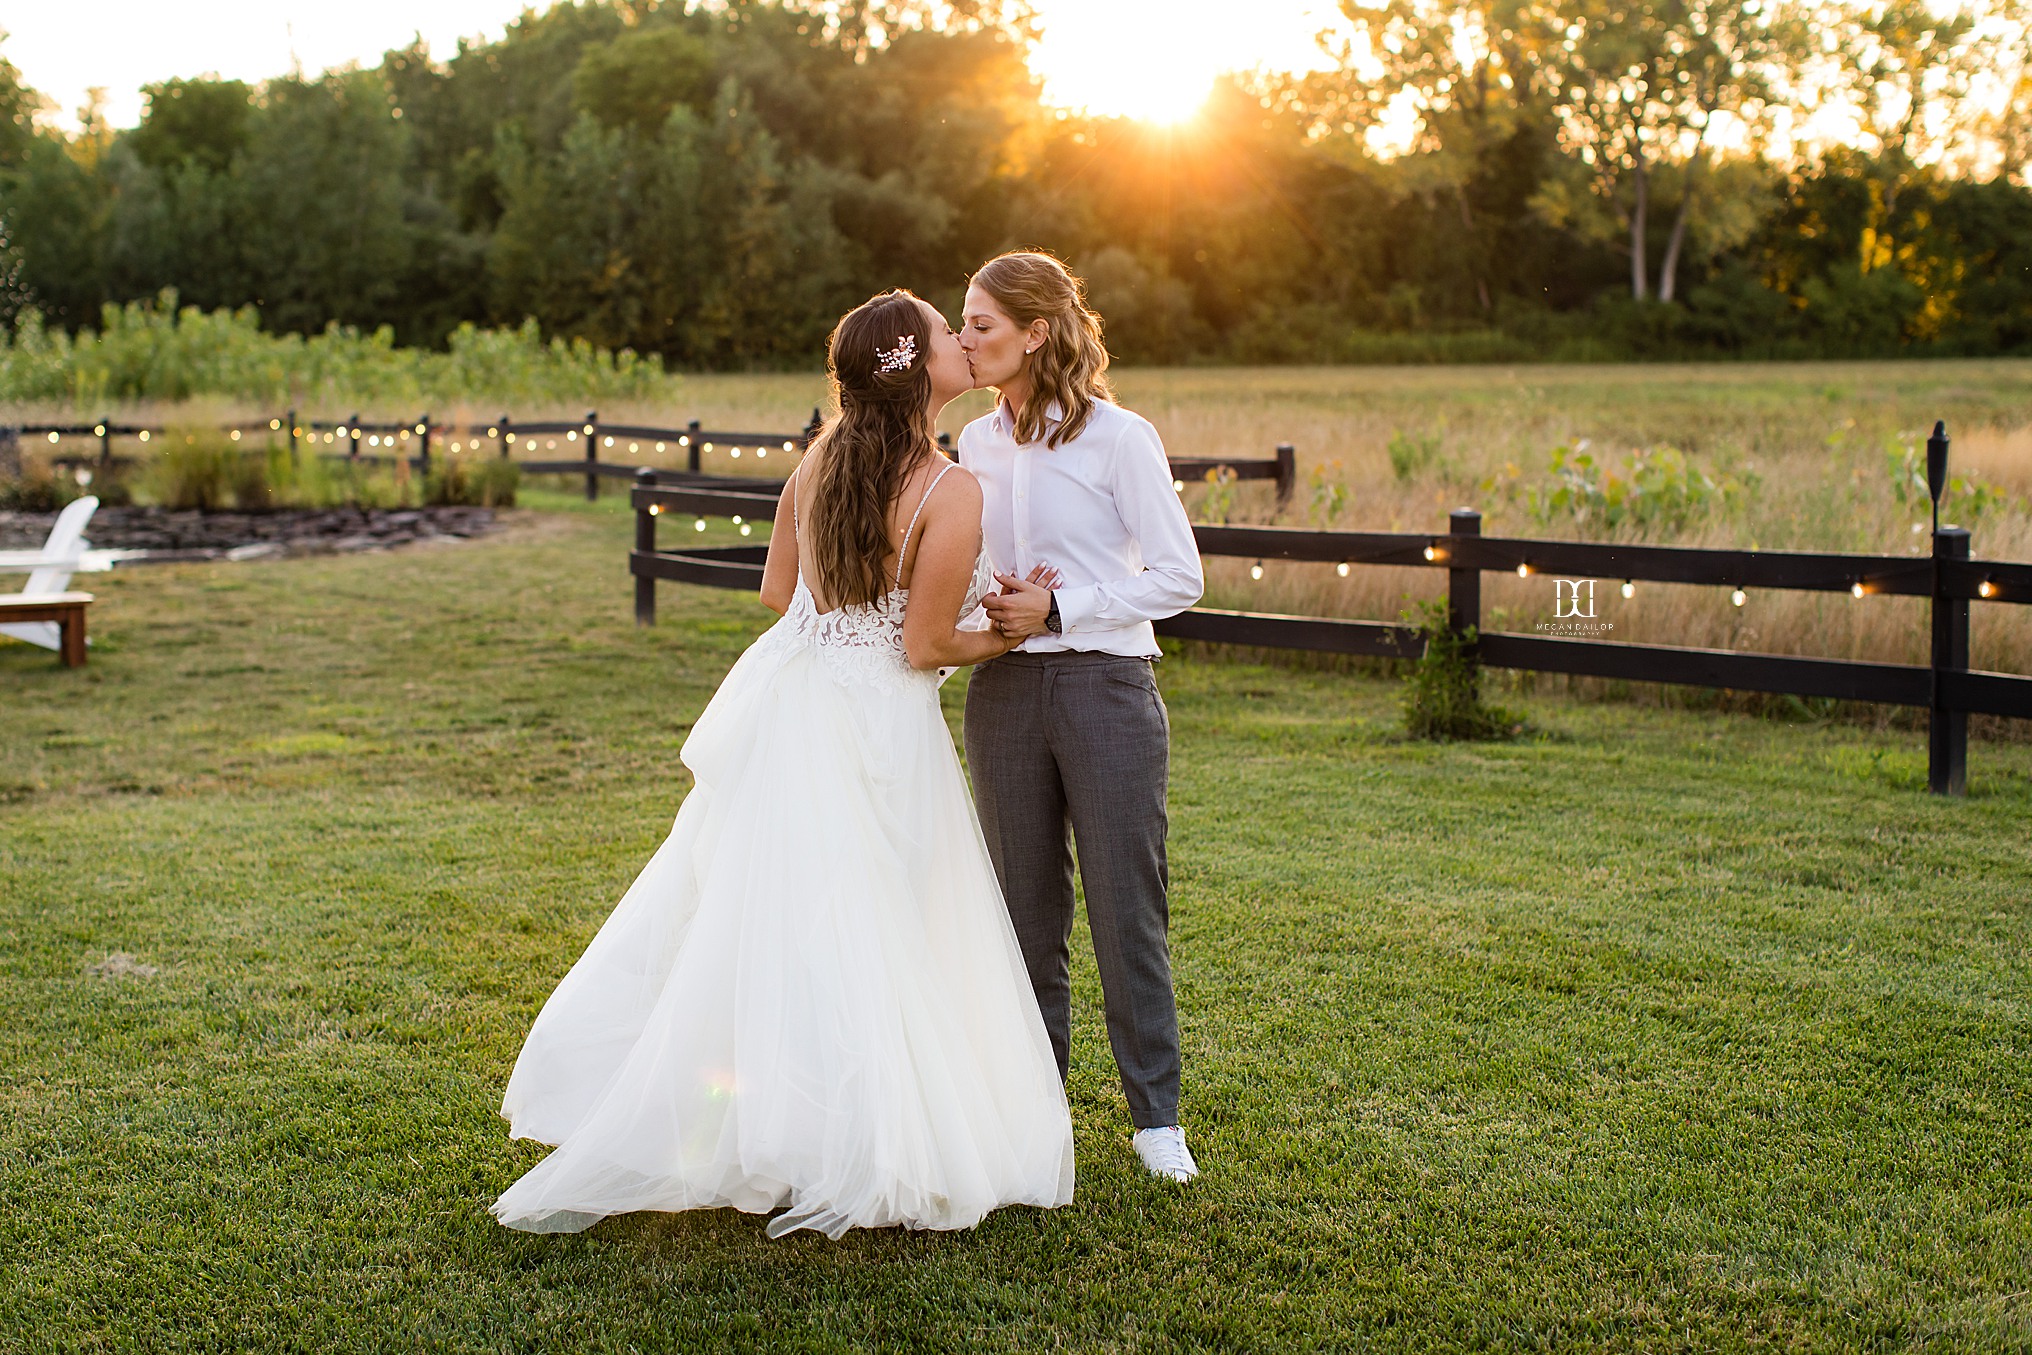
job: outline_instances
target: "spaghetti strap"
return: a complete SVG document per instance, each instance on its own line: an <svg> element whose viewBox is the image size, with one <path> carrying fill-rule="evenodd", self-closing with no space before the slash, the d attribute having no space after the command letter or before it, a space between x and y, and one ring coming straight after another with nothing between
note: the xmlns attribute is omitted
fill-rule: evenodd
<svg viewBox="0 0 2032 1355"><path fill-rule="evenodd" d="M922 497L904 534L898 554L898 564L896 572L896 587L901 588L901 580L910 539L925 504L946 472L952 469L955 463L948 461L933 479Z"/></svg>

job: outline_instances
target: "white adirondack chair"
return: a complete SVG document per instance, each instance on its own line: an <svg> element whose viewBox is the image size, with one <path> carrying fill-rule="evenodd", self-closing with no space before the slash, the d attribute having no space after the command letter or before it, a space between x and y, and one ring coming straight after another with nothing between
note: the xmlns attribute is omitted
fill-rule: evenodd
<svg viewBox="0 0 2032 1355"><path fill-rule="evenodd" d="M84 527L99 505L97 497L85 496L68 504L60 514L40 551L0 551L0 569L18 570L26 568L30 574L19 596L37 596L64 593L72 575L79 567L89 543L83 539ZM0 623L0 634L54 651L61 648L59 627L53 622Z"/></svg>

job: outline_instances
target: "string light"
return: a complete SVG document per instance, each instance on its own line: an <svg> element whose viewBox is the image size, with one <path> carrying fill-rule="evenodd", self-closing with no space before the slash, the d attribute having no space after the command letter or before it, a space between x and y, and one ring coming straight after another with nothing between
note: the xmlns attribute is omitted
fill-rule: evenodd
<svg viewBox="0 0 2032 1355"><path fill-rule="evenodd" d="M658 516L661 512L661 504L653 504L649 506L648 511L651 516Z"/></svg>
<svg viewBox="0 0 2032 1355"><path fill-rule="evenodd" d="M689 447L690 440L688 436L680 436L677 444L681 447Z"/></svg>
<svg viewBox="0 0 2032 1355"><path fill-rule="evenodd" d="M745 537L751 535L752 529L752 524L741 524L739 531L741 536Z"/></svg>
<svg viewBox="0 0 2032 1355"><path fill-rule="evenodd" d="M1739 608L1745 605L1746 599L1746 594L1744 590L1739 587L1732 591L1730 598L1731 603Z"/></svg>
<svg viewBox="0 0 2032 1355"><path fill-rule="evenodd" d="M338 425L334 431L337 436L342 438L347 435L347 427L343 425Z"/></svg>
<svg viewBox="0 0 2032 1355"><path fill-rule="evenodd" d="M732 523L737 526L743 524L743 518L739 515L734 515L731 519Z"/></svg>
<svg viewBox="0 0 2032 1355"><path fill-rule="evenodd" d="M1183 481L1175 479L1174 482L1174 488L1175 492L1182 493L1186 487Z"/></svg>
<svg viewBox="0 0 2032 1355"><path fill-rule="evenodd" d="M758 446L755 450L755 454L758 459L766 457L768 450L767 448Z"/></svg>
<svg viewBox="0 0 2032 1355"><path fill-rule="evenodd" d="M487 436L490 440L499 436L499 431L497 426L490 426L487 432Z"/></svg>
<svg viewBox="0 0 2032 1355"><path fill-rule="evenodd" d="M53 430L48 433L47 438L50 443L55 444L59 442L60 436L58 432Z"/></svg>
<svg viewBox="0 0 2032 1355"><path fill-rule="evenodd" d="M507 444L512 445L517 441L517 434L510 432L505 435L504 440Z"/></svg>
<svg viewBox="0 0 2032 1355"><path fill-rule="evenodd" d="M140 441L146 442L150 440L150 431L143 428L138 435Z"/></svg>
<svg viewBox="0 0 2032 1355"><path fill-rule="evenodd" d="M369 447L378 447L380 444L380 437L377 435L370 435L367 440Z"/></svg>
<svg viewBox="0 0 2032 1355"><path fill-rule="evenodd" d="M568 430L565 436L568 442L576 441L578 435L576 431Z"/></svg>
<svg viewBox="0 0 2032 1355"><path fill-rule="evenodd" d="M1978 585L1978 592L1979 596L1986 599L1994 596L1996 591L1993 581L1985 579Z"/></svg>
<svg viewBox="0 0 2032 1355"><path fill-rule="evenodd" d="M1520 562L1516 568L1516 572L1519 577L1528 577L1530 570L1528 563Z"/></svg>
<svg viewBox="0 0 2032 1355"><path fill-rule="evenodd" d="M710 452L714 450L714 444L710 442L705 442L701 450L705 452Z"/></svg>
<svg viewBox="0 0 2032 1355"><path fill-rule="evenodd" d="M241 439L241 430L234 429L229 431L229 440L237 442Z"/></svg>
<svg viewBox="0 0 2032 1355"><path fill-rule="evenodd" d="M106 426L102 423L94 426L94 435L102 437L106 435ZM271 426L276 426L273 420Z"/></svg>
<svg viewBox="0 0 2032 1355"><path fill-rule="evenodd" d="M292 437L301 437L305 431L300 427L292 427Z"/></svg>
<svg viewBox="0 0 2032 1355"><path fill-rule="evenodd" d="M665 442L659 441L655 443L655 451L662 454L666 449Z"/></svg>
<svg viewBox="0 0 2032 1355"><path fill-rule="evenodd" d="M584 425L583 431L590 437L595 431L594 425L590 424Z"/></svg>
<svg viewBox="0 0 2032 1355"><path fill-rule="evenodd" d="M631 455L639 453L639 442L631 441L629 445L629 451Z"/></svg>
<svg viewBox="0 0 2032 1355"><path fill-rule="evenodd" d="M271 419L269 425L271 431L279 431L281 426L279 419ZM103 425L99 431L103 434Z"/></svg>
<svg viewBox="0 0 2032 1355"><path fill-rule="evenodd" d="M1351 567L1348 562L1340 562L1336 567L1336 572L1339 577L1345 578L1349 576Z"/></svg>
<svg viewBox="0 0 2032 1355"><path fill-rule="evenodd" d="M742 449L738 446L734 446L730 448L730 457L738 459L741 455Z"/></svg>
<svg viewBox="0 0 2032 1355"><path fill-rule="evenodd" d="M1859 580L1852 584L1850 591L1853 597L1860 600L1865 594L1866 590L1863 582Z"/></svg>
<svg viewBox="0 0 2032 1355"><path fill-rule="evenodd" d="M1250 575L1253 580L1260 581L1264 575L1264 568L1262 562L1258 561L1250 568Z"/></svg>
<svg viewBox="0 0 2032 1355"><path fill-rule="evenodd" d="M794 444L790 441L786 441L782 443L782 450L788 452L794 450Z"/></svg>
<svg viewBox="0 0 2032 1355"><path fill-rule="evenodd" d="M1435 545L1428 544L1423 550L1423 558L1428 561L1436 561L1439 557L1440 553Z"/></svg>
<svg viewBox="0 0 2032 1355"><path fill-rule="evenodd" d="M703 533L706 529L706 522L704 518L697 518L694 524L695 531Z"/></svg>
<svg viewBox="0 0 2032 1355"><path fill-rule="evenodd" d="M607 447L611 447L615 445L615 441L612 435L606 435L603 440L603 445ZM587 431L590 433L590 429Z"/></svg>
<svg viewBox="0 0 2032 1355"><path fill-rule="evenodd" d="M1626 599L1633 598L1635 589L1633 581L1625 581L1621 586L1621 595Z"/></svg>

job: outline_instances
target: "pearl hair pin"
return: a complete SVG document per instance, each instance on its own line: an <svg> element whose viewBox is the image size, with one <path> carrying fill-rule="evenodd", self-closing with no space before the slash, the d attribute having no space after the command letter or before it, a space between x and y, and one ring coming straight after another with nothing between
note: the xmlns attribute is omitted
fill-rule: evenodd
<svg viewBox="0 0 2032 1355"><path fill-rule="evenodd" d="M882 374L891 374L908 369L914 361L917 354L917 345L914 335L899 336L895 347L887 350L877 349L876 355L878 359L877 371Z"/></svg>

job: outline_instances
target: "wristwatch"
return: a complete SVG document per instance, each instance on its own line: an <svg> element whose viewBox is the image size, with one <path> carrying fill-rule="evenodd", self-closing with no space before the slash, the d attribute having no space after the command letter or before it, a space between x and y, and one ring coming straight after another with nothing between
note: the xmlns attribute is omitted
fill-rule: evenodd
<svg viewBox="0 0 2032 1355"><path fill-rule="evenodd" d="M1053 634L1063 634L1063 628L1056 597L1054 592L1049 601L1049 610L1045 621L1046 629Z"/></svg>

